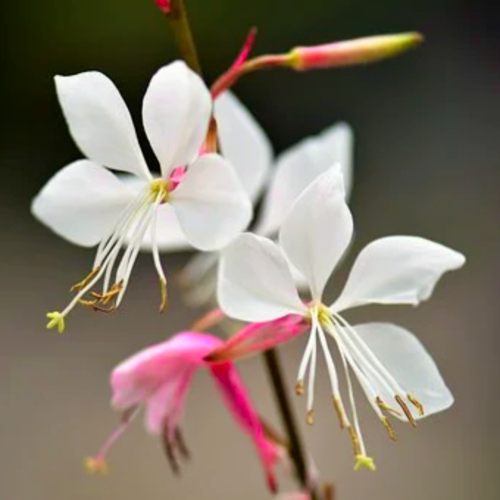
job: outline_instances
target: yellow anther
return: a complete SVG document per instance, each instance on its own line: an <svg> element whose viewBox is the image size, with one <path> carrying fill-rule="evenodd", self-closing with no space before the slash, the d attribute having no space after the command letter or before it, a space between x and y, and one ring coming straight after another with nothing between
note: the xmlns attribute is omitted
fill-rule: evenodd
<svg viewBox="0 0 500 500"><path fill-rule="evenodd" d="M166 308L168 303L168 295L167 282L162 279L160 279L161 300L160 307L159 309L160 313L165 311Z"/></svg>
<svg viewBox="0 0 500 500"><path fill-rule="evenodd" d="M76 291L78 291L82 289L96 276L100 269L100 267L96 267L98 268L93 269L84 279L77 283L73 285L70 289L71 292Z"/></svg>
<svg viewBox="0 0 500 500"><path fill-rule="evenodd" d="M403 411L406 417L412 426L416 428L417 424L411 412L406 404L403 400L398 394L396 397L395 395L395 400L396 400Z"/></svg>
<svg viewBox="0 0 500 500"><path fill-rule="evenodd" d="M314 423L314 415L313 410L309 410L307 413L306 421L309 425L313 425Z"/></svg>
<svg viewBox="0 0 500 500"><path fill-rule="evenodd" d="M89 474L93 475L97 474L106 475L109 471L107 463L103 458L97 457L86 457L84 460L84 465L86 470Z"/></svg>
<svg viewBox="0 0 500 500"><path fill-rule="evenodd" d="M303 395L305 392L304 383L302 380L298 380L295 386L295 393L299 396Z"/></svg>
<svg viewBox="0 0 500 500"><path fill-rule="evenodd" d="M339 419L340 427L342 430L347 427L347 423L344 409L341 401L339 398L332 396L334 407Z"/></svg>
<svg viewBox="0 0 500 500"><path fill-rule="evenodd" d="M387 417L383 416L382 415L381 420L388 433L390 439L395 442L397 441L397 438L394 430L391 423Z"/></svg>
<svg viewBox="0 0 500 500"><path fill-rule="evenodd" d="M417 410L419 414L419 416L424 416L425 412L424 407L417 398L410 394L407 394L407 397L410 402Z"/></svg>
<svg viewBox="0 0 500 500"><path fill-rule="evenodd" d="M356 432L353 428L354 427L348 426L348 431L350 435L353 447L353 451L355 456L361 456L361 448L358 436Z"/></svg>
<svg viewBox="0 0 500 500"><path fill-rule="evenodd" d="M65 321L64 316L61 312L53 311L55 312L50 312L46 314L46 315L49 320L49 321L46 326L48 330L57 327L58 332L61 334L64 332L65 326Z"/></svg>
<svg viewBox="0 0 500 500"><path fill-rule="evenodd" d="M399 417L402 415L400 411L391 407L384 402L380 397L377 397L376 400L377 405L383 410L395 416Z"/></svg>
<svg viewBox="0 0 500 500"><path fill-rule="evenodd" d="M376 471L376 466L373 458L367 456L362 454L359 454L355 456L355 460L354 469L356 471L360 470L362 468L366 468L372 471Z"/></svg>

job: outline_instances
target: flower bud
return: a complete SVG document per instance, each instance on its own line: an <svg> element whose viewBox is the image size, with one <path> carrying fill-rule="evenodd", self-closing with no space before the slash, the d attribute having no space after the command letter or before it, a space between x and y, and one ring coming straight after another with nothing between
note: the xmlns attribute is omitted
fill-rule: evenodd
<svg viewBox="0 0 500 500"><path fill-rule="evenodd" d="M424 41L421 34L412 32L400 34L374 36L310 47L295 47L288 55L288 65L294 69L302 71L325 68L329 68L375 62L384 59L396 56L419 45Z"/></svg>
<svg viewBox="0 0 500 500"><path fill-rule="evenodd" d="M155 1L157 5L164 14L170 14L171 9L170 0L155 0Z"/></svg>

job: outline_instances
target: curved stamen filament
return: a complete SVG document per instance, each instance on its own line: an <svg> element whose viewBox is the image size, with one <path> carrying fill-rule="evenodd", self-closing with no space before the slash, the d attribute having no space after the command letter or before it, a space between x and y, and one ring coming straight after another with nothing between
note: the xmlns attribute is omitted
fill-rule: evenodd
<svg viewBox="0 0 500 500"><path fill-rule="evenodd" d="M317 345L316 338L317 326L313 321L313 324L311 334L312 342L311 359L309 367L308 392L307 390L307 423L312 425L314 421L313 411L314 395L314 386L316 370L317 356Z"/></svg>
<svg viewBox="0 0 500 500"><path fill-rule="evenodd" d="M313 315L313 320L316 324L320 342L324 355L330 379L334 407L338 415L341 429L351 426L350 425L348 418L343 405L340 393L338 378L334 362L329 349L324 332L321 326L321 322L319 320L318 315Z"/></svg>
<svg viewBox="0 0 500 500"><path fill-rule="evenodd" d="M370 370L389 391L394 393L395 400L401 407L411 424L415 426L416 422L403 399L406 393L401 387L383 364L379 360L352 326L339 315L335 313L334 317L348 330L351 335L344 335L360 362ZM416 407L418 412L423 411L423 406L416 400L416 404L409 398L407 399Z"/></svg>

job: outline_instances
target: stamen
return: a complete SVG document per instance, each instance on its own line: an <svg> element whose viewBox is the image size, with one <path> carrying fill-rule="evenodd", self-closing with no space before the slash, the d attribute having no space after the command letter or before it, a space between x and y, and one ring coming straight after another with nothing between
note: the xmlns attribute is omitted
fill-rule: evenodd
<svg viewBox="0 0 500 500"><path fill-rule="evenodd" d="M167 281L165 280L160 279L161 302L160 304L159 311L160 313L164 312L167 306L168 300L168 298Z"/></svg>
<svg viewBox="0 0 500 500"><path fill-rule="evenodd" d="M419 416L424 416L425 414L424 406L413 396L411 394L407 394L407 398L410 402L417 410L419 414Z"/></svg>
<svg viewBox="0 0 500 500"><path fill-rule="evenodd" d="M295 386L295 391L296 395L301 396L305 393L305 389L303 380L298 380Z"/></svg>
<svg viewBox="0 0 500 500"><path fill-rule="evenodd" d="M307 415L306 421L309 425L313 425L314 423L314 414L312 409L310 410L308 410Z"/></svg>
<svg viewBox="0 0 500 500"><path fill-rule="evenodd" d="M395 442L397 441L397 437L391 423L387 417L383 416L381 420L387 431L390 439Z"/></svg>
<svg viewBox="0 0 500 500"><path fill-rule="evenodd" d="M352 426L350 426L347 428L350 435L353 447L353 452L355 456L359 456L361 453L361 448L359 438L356 432Z"/></svg>
<svg viewBox="0 0 500 500"><path fill-rule="evenodd" d="M77 291L78 291L84 288L96 275L99 272L100 268L99 266L95 268L84 278L84 279L70 287L70 292Z"/></svg>
<svg viewBox="0 0 500 500"><path fill-rule="evenodd" d="M305 375L309 362L312 352L315 332L311 331L310 334L299 368L297 380L297 384L303 384L304 378L305 380Z"/></svg>
<svg viewBox="0 0 500 500"><path fill-rule="evenodd" d="M313 316L313 321L316 325L317 330L320 341L326 362L331 384L333 401L334 401L334 406L339 418L340 428L343 429L348 425L349 425L340 395L337 372L322 328L322 323L328 325L328 320L325 320L324 316L321 316L321 310L318 306L317 313L317 317Z"/></svg>
<svg viewBox="0 0 500 500"><path fill-rule="evenodd" d="M338 397L332 396L332 397L334 408L338 416L339 421L341 430L344 430L348 425L344 408L341 401Z"/></svg>
<svg viewBox="0 0 500 500"><path fill-rule="evenodd" d="M417 426L416 422L411 412L406 404L403 400L399 395L395 395L395 399L399 405L402 409L405 415L412 426L415 427Z"/></svg>
<svg viewBox="0 0 500 500"><path fill-rule="evenodd" d="M378 405L381 410L386 411L393 415L397 417L401 417L402 413L396 409L395 409L388 405L378 396L377 396L376 400L376 404Z"/></svg>

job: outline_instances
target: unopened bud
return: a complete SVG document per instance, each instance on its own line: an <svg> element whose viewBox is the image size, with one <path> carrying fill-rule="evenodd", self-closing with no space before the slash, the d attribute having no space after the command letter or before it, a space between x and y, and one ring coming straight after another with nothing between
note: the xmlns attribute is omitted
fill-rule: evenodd
<svg viewBox="0 0 500 500"><path fill-rule="evenodd" d="M295 47L288 55L288 65L294 69L302 71L326 68L330 68L375 62L401 54L420 45L423 41L423 36L418 33L405 33L401 34L374 36L310 47Z"/></svg>
<svg viewBox="0 0 500 500"><path fill-rule="evenodd" d="M157 5L164 14L170 14L171 9L170 0L155 0L155 1Z"/></svg>

